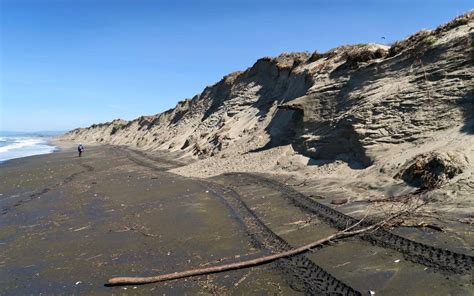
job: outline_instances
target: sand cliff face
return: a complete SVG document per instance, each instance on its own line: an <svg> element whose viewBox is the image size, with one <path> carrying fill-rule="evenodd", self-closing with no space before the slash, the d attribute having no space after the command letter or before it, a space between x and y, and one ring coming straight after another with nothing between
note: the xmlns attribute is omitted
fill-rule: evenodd
<svg viewBox="0 0 474 296"><path fill-rule="evenodd" d="M275 58L262 58L245 71L229 74L213 86L206 87L202 93L178 103L176 107L160 114L141 117L131 121L115 120L111 122L73 130L64 136L71 140L135 146L143 149L179 151L186 155L202 159L221 159L274 150L279 147L288 147L292 152L304 156L308 163L317 164L340 160L357 169L370 167L387 156L386 151L400 151L415 147L422 152L429 151L428 143L441 142L440 138L460 138L451 143L454 149L470 143L474 130L474 85L473 42L474 13L470 12L432 31L421 31L391 46L364 44L338 47L324 54L295 53L283 54ZM471 150L458 157L469 159ZM379 166L391 166L390 160ZM262 167L269 168L276 163L272 160L271 164ZM288 152L282 149L279 154Z"/></svg>

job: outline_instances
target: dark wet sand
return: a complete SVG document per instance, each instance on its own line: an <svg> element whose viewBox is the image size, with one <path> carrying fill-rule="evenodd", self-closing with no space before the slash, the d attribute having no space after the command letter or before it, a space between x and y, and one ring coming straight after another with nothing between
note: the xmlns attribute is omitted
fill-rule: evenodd
<svg viewBox="0 0 474 296"><path fill-rule="evenodd" d="M146 276L217 263L223 258L226 263L267 253L273 248L259 245L271 232L295 247L337 231L315 216L289 204L280 192L250 183L245 184L231 176L222 176L207 180L190 179L168 173L166 169L179 165L168 156L159 154L149 155L115 147L101 146L89 148L80 159L72 150L9 161L0 167L0 295L53 294L133 294L180 295L186 294L281 295L305 294L312 280L318 280L315 275L307 275L305 280L294 267L298 262L278 262L255 268L148 285L120 287L104 287L105 280L114 276ZM356 239L349 239L314 251L303 258L327 271L339 281L365 294L372 290L381 295L473 295L472 274L448 274L405 260L400 253ZM252 217L237 208L232 208L225 195L228 187L232 188L249 209L268 229L253 234L246 224Z"/></svg>

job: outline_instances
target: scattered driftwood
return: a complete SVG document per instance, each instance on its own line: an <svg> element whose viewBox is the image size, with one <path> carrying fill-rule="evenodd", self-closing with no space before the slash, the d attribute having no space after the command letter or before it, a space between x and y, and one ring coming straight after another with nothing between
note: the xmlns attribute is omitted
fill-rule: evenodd
<svg viewBox="0 0 474 296"><path fill-rule="evenodd" d="M166 274L162 275L146 277L116 277L109 279L106 285L108 286L144 284L172 280L182 278L221 272L245 268L256 266L272 262L278 259L297 255L308 251L317 246L339 239L375 230L385 225L393 219L405 213L406 212L399 212L380 222L360 229L354 230L364 219L341 231L321 239L312 242L303 246L287 251L253 259L229 264L225 264L204 268L200 268Z"/></svg>
<svg viewBox="0 0 474 296"><path fill-rule="evenodd" d="M388 202L407 202L407 199L403 196L389 196L391 197L381 198L369 198L367 201L371 203Z"/></svg>
<svg viewBox="0 0 474 296"><path fill-rule="evenodd" d="M422 221L422 222L415 224L408 224L402 223L399 225L404 227L419 228L428 228L436 231L443 232L444 232L444 229L440 226L434 224L430 224Z"/></svg>
<svg viewBox="0 0 474 296"><path fill-rule="evenodd" d="M153 234L146 232L140 229L145 229L145 227L132 226L132 227L125 226L124 229L115 231L113 232L124 232L131 231L136 232L148 237L157 237L158 235Z"/></svg>

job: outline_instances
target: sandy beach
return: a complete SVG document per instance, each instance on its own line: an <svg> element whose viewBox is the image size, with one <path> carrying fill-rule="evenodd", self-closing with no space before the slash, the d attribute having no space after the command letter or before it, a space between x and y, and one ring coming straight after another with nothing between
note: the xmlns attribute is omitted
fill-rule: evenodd
<svg viewBox="0 0 474 296"><path fill-rule="evenodd" d="M474 65L473 61L474 9L468 1L350 1L52 1L0 1L1 18L0 137L0 296L37 295L187 295L474 296Z"/></svg>
<svg viewBox="0 0 474 296"><path fill-rule="evenodd" d="M379 295L472 295L472 250L468 239L461 231L442 233L427 230L401 229L346 239L320 248L312 252L253 268L147 285L115 287L104 286L108 278L116 276L146 276L254 258L304 244L335 232L352 217L342 214L354 212L352 207L338 207L332 211L325 208L332 200L322 195L310 194L310 186L293 187L285 185L277 176L245 173L231 173L204 179L180 176L167 171L184 164L172 155L159 152L143 152L116 146L89 146L81 159L73 149L63 143L60 152L8 161L0 167L0 295L39 294L138 294L181 295L186 294L243 295L248 294L271 295L308 294L323 289L363 295L375 290Z"/></svg>

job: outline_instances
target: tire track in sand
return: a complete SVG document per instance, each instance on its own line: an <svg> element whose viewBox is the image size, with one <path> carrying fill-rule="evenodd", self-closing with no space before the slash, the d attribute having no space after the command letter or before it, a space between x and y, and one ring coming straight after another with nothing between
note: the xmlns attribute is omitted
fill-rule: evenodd
<svg viewBox="0 0 474 296"><path fill-rule="evenodd" d="M380 247L392 249L401 253L409 261L420 264L445 273L460 274L471 274L473 269L474 261L473 256L435 247L410 240L382 229L380 229L372 233L359 236L362 239ZM283 185L277 181L262 176L257 174L245 173L229 173L223 175L235 178L242 178L247 182L263 186L281 193L286 198L294 205L310 213L315 214L325 222L339 229L343 229L357 222L358 220L320 203L289 187ZM368 226L368 222L360 224L360 227Z"/></svg>
<svg viewBox="0 0 474 296"><path fill-rule="evenodd" d="M362 294L335 277L317 265L303 254L278 260L275 263L279 270L284 274L290 285L295 290L303 292L307 295L362 295ZM224 188L220 185L199 179L194 179L214 194L222 202L230 209L234 216L250 237L253 244L266 252L273 253L281 252L289 250L293 248L289 243L269 229L243 201L237 193L229 188ZM156 171L163 172L164 168L156 164L154 160L149 158L144 154L137 155L133 153L127 153L128 159L138 165L143 166Z"/></svg>
<svg viewBox="0 0 474 296"><path fill-rule="evenodd" d="M309 259L303 254L299 255L280 259L275 262L276 266L286 275L289 285L294 289L303 292L307 295L362 295L362 294L329 273ZM223 188L219 185L209 182L199 181L203 184L229 208L251 238L255 246L265 251L272 253L279 253L293 249L294 247L267 227L248 206L244 203L239 195L233 190L229 188Z"/></svg>
<svg viewBox="0 0 474 296"><path fill-rule="evenodd" d="M74 173L66 177L66 178L50 187L46 187L42 189L29 194L27 198L20 199L12 205L8 207L5 207L1 210L0 215L5 215L15 208L39 198L43 195L64 185L72 181L79 175L88 172L92 172L95 168L87 164L80 162L79 165L85 169L79 172Z"/></svg>

